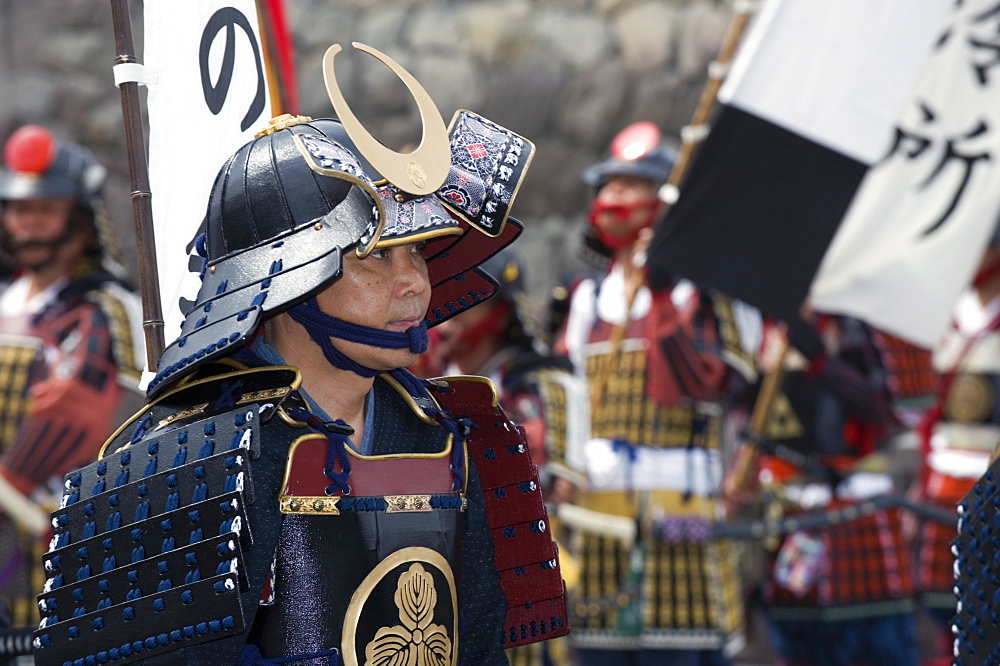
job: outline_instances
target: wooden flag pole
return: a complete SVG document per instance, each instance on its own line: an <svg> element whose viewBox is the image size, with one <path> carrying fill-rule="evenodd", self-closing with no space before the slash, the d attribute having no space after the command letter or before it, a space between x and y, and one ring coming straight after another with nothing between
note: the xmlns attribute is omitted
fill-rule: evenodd
<svg viewBox="0 0 1000 666"><path fill-rule="evenodd" d="M734 6L734 13L728 27L717 57L708 67L708 78L690 122L681 132L681 145L667 181L660 191L660 197L668 206L677 200L678 187L686 171L695 147L704 139L708 132L708 121L717 99L717 95L740 42L757 4L756 0L737 0ZM613 327L610 333L609 342L612 346L612 352L605 360L600 369L591 393L591 411L603 401L610 375L617 364L629 318L636 296L644 280L645 253L647 243L638 243L631 259L634 270L626 281L626 311L624 323Z"/></svg>
<svg viewBox="0 0 1000 666"><path fill-rule="evenodd" d="M728 27L717 57L708 67L708 78L690 122L681 132L681 143L676 160L666 184L661 191L661 196L669 205L676 201L680 182L685 174L694 150L708 134L709 128L708 122L717 100L718 92L727 74L737 49L758 3L754 0L738 0L734 5L734 13Z"/></svg>
<svg viewBox="0 0 1000 666"><path fill-rule="evenodd" d="M147 367L153 372L164 348L163 324L152 218L151 196L137 81L119 83L131 186L131 196L136 237L140 292L142 305ZM114 61L116 65L137 63L135 53L129 6L129 0L111 0L111 5L117 55Z"/></svg>
<svg viewBox="0 0 1000 666"><path fill-rule="evenodd" d="M748 427L750 446L745 444L739 447L733 463L723 479L722 490L723 497L732 502L738 502L742 496L751 486L760 455L758 447L753 443L756 439L765 435L768 417L784 377L785 369L785 361L789 348L787 336L783 336L778 351L774 366L766 373L756 399Z"/></svg>

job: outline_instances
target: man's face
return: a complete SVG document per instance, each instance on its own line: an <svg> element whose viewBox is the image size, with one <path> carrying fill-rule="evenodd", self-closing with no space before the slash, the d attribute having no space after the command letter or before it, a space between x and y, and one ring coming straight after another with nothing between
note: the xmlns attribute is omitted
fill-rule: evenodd
<svg viewBox="0 0 1000 666"><path fill-rule="evenodd" d="M55 244L63 239L74 204L72 198L49 198L18 200L5 202L3 206L2 220L3 228L9 239L9 244L18 264L28 268L37 268L47 265L55 259L59 249Z"/></svg>
<svg viewBox="0 0 1000 666"><path fill-rule="evenodd" d="M360 260L353 251L345 253L343 275L324 291L317 295L317 303L323 312L347 322L381 330L403 332L422 323L429 305L431 292L426 263L421 251L424 246L420 243L377 250ZM406 349L385 349L331 338L333 346L359 364L377 370L387 370L408 366L416 361L417 355Z"/></svg>
<svg viewBox="0 0 1000 666"><path fill-rule="evenodd" d="M649 226L655 209L660 205L655 195L655 184L646 179L628 175L617 175L611 177L598 191L596 201L603 207L623 207L618 210L603 210L594 214L593 222L599 230L612 237L631 238L641 229Z"/></svg>

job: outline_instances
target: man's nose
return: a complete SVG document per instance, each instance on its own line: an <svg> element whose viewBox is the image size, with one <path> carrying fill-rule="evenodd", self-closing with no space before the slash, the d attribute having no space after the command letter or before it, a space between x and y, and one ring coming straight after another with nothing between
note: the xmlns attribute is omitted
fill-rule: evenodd
<svg viewBox="0 0 1000 666"><path fill-rule="evenodd" d="M396 263L396 277L397 291L401 296L410 293L421 294L430 287L426 270L423 265L423 260L407 252L400 252Z"/></svg>

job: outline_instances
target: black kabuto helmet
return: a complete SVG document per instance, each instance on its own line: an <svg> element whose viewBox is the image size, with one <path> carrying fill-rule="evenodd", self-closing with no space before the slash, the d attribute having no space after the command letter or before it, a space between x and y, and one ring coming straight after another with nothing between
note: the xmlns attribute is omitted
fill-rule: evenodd
<svg viewBox="0 0 1000 666"><path fill-rule="evenodd" d="M434 325L492 295L497 283L475 266L515 239L522 227L506 215L534 150L530 142L470 112L458 111L445 138L443 183L420 184L427 194L413 194L413 184L392 182L366 159L349 130L350 112L331 90L331 99L345 121L284 116L275 119L254 140L240 148L221 169L210 195L202 246L206 260L203 282L194 306L186 312L181 334L165 351L146 393L152 398L189 371L242 345L262 320L312 298L341 275L343 252L353 251L364 257L376 248L424 240L432 294L426 325ZM412 159L404 171L413 181L425 181L423 169ZM379 52L357 45L389 65L410 85L400 68ZM332 55L328 50L328 90L332 73Z"/></svg>

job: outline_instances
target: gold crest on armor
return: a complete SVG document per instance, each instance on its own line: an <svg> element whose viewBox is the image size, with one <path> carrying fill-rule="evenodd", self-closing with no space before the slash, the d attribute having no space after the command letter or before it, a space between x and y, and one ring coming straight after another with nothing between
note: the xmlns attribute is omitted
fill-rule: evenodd
<svg viewBox="0 0 1000 666"><path fill-rule="evenodd" d="M952 421L970 423L978 423L987 420L993 412L996 401L996 396L993 387L987 378L979 375L967 374L956 376L948 393L944 411L945 419Z"/></svg>
<svg viewBox="0 0 1000 666"><path fill-rule="evenodd" d="M436 551L423 547L407 547L391 553L371 571L354 593L345 616L342 637L342 654L345 666L405 664L409 666L456 666L458 657L457 630L458 607L454 573L446 559ZM395 575L393 599L398 617L386 617L378 623L385 622L364 645L364 655L360 654L361 645L357 645L359 624L366 605L377 586L391 582ZM442 624L435 611L442 600L450 603L453 620L450 625ZM444 585L434 583L443 579Z"/></svg>

